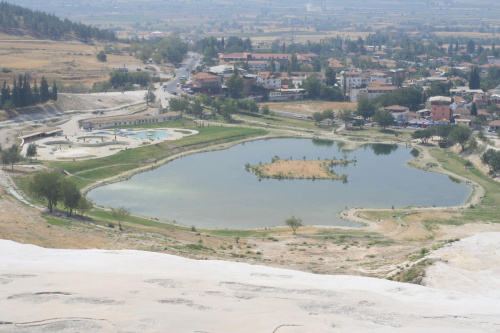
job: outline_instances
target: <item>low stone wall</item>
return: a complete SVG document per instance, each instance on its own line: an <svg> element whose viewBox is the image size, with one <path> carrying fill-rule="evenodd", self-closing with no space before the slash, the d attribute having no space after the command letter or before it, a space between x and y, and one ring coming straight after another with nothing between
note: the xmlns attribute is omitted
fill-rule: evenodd
<svg viewBox="0 0 500 333"><path fill-rule="evenodd" d="M104 141L106 142L92 143L76 143L73 145L80 147L99 147L111 145L129 145L129 142L125 141Z"/></svg>
<svg viewBox="0 0 500 333"><path fill-rule="evenodd" d="M43 143L43 144L48 145L66 144L75 144L71 141L67 140L56 140L54 141L48 141Z"/></svg>
<svg viewBox="0 0 500 333"><path fill-rule="evenodd" d="M126 141L107 141L95 143L82 143L65 140L59 140L55 141L51 141L43 143L47 145L54 145L63 144L72 145L78 147L99 147L111 145L129 145L130 143Z"/></svg>

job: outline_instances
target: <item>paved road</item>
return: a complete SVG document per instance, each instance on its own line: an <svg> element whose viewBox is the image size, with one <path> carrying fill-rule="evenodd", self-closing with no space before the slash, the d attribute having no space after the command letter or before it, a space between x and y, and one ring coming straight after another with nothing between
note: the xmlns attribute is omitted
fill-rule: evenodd
<svg viewBox="0 0 500 333"><path fill-rule="evenodd" d="M200 59L198 54L189 52L188 56L179 69L175 69L175 77L170 81L162 85L158 84L155 94L159 98L161 102L162 108L168 107L168 100L176 95L171 93L176 92L177 96L183 93L182 89L177 86L181 81L181 77L184 76L188 79L191 77L191 72L199 63Z"/></svg>

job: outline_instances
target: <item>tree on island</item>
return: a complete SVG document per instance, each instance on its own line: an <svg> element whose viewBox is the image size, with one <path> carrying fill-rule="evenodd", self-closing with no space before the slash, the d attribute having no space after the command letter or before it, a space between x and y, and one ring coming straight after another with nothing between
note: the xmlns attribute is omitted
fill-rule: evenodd
<svg viewBox="0 0 500 333"><path fill-rule="evenodd" d="M119 230L123 230L121 223L123 221L129 216L130 216L130 210L122 206L121 207L113 208L111 213L114 219L118 221L119 225Z"/></svg>
<svg viewBox="0 0 500 333"><path fill-rule="evenodd" d="M298 218L295 218L293 215L292 217L285 220L285 225L289 227L293 230L293 235L296 235L296 230L301 227L303 226L302 219Z"/></svg>

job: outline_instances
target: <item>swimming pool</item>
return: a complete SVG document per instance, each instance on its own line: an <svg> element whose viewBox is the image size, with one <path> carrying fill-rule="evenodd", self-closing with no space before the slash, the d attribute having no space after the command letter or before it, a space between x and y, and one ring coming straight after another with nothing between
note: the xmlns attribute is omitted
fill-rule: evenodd
<svg viewBox="0 0 500 333"><path fill-rule="evenodd" d="M170 137L171 135L168 133L164 131L142 131L144 132L139 132L134 135L133 137L143 139L153 139Z"/></svg>

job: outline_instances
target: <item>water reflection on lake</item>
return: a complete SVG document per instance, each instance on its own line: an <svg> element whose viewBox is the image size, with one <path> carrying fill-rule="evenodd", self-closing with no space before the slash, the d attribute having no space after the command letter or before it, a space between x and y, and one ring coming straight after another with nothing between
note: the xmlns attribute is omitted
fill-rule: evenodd
<svg viewBox="0 0 500 333"><path fill-rule="evenodd" d="M155 170L137 175L126 181L97 188L89 193L89 197L98 204L112 207L125 206L136 214L173 220L188 226L226 228L251 228L282 225L284 220L292 215L302 218L304 223L310 225L354 225L338 218L338 213L347 207L398 208L417 205L432 206L446 206L463 204L471 193L472 189L462 183L454 182L447 176L406 167L406 162L412 158L409 148L392 145L366 145L354 151L342 150L337 142L302 139L270 139L241 144L227 150L195 154L174 161ZM356 159L358 163L333 167L335 173L348 175L348 182L325 180L278 180L268 179L260 181L250 172L244 170L244 164L269 163L274 155L284 159L326 159L339 158Z"/></svg>

